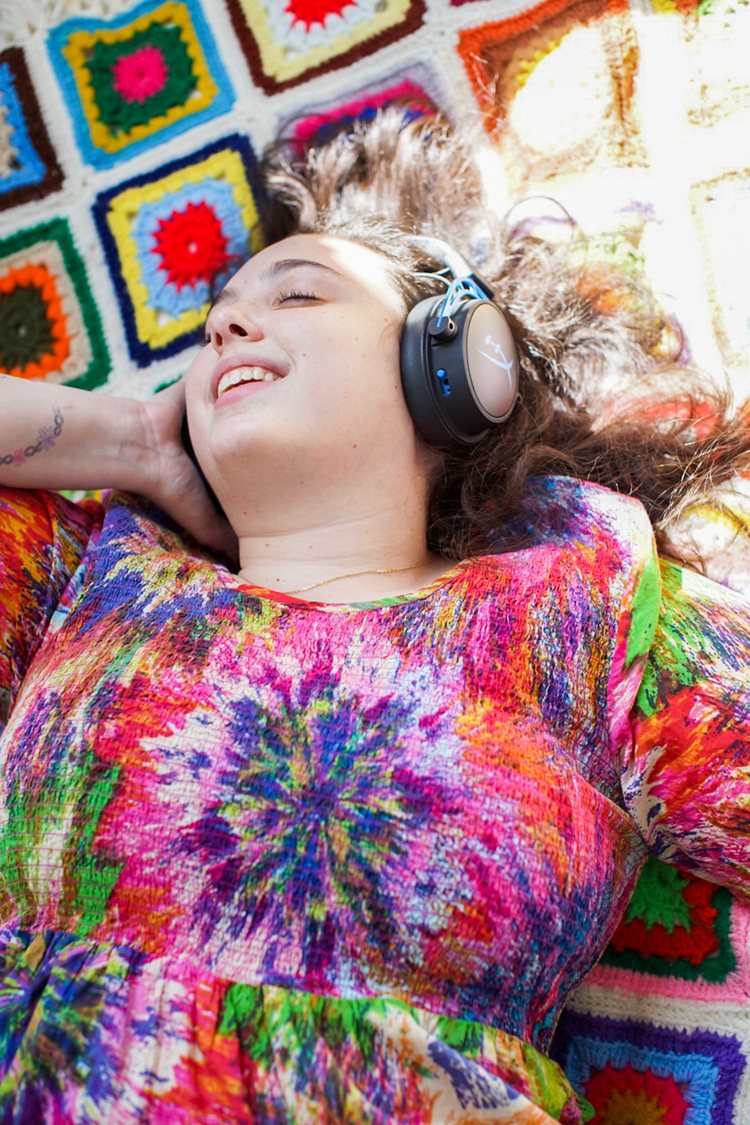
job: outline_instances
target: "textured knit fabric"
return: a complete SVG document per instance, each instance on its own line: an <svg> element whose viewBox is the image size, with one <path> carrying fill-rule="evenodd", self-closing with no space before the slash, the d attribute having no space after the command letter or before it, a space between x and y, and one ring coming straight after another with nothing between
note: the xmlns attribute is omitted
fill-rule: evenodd
<svg viewBox="0 0 750 1125"><path fill-rule="evenodd" d="M601 953L622 913L649 847L745 893L750 889L750 606L721 588L656 559L649 521L639 503L566 478L534 481L514 530L524 546L463 563L417 594L351 606L312 602L251 587L186 542L160 512L122 494L82 509L52 494L0 493L2 608L0 623L0 1039L0 1118L5 1122L172 1122L534 1123L581 1120L573 1089L545 1052L568 993Z"/></svg>

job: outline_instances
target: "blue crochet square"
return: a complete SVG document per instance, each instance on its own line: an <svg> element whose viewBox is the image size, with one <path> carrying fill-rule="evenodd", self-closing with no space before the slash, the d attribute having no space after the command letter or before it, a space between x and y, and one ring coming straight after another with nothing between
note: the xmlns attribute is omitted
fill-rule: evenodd
<svg viewBox="0 0 750 1125"><path fill-rule="evenodd" d="M227 111L234 103L234 92L215 45L217 39L196 0L147 0L118 17L107 20L84 17L71 18L48 33L48 49L83 158L96 168L110 167Z"/></svg>
<svg viewBox="0 0 750 1125"><path fill-rule="evenodd" d="M632 1020L596 1016L568 1010L564 1012L558 1027L552 1054L560 1063L577 1093L588 1101L601 1121L642 1119L645 1105L655 1120L667 1120L684 1125L733 1125L735 1118L733 1108L745 1062L740 1042L734 1036L701 1029L690 1030L683 1027L661 1027Z"/></svg>
<svg viewBox="0 0 750 1125"><path fill-rule="evenodd" d="M0 120L0 210L41 198L60 187L62 183L62 173L47 133L22 50L18 48L11 48L0 53L0 108L5 111Z"/></svg>

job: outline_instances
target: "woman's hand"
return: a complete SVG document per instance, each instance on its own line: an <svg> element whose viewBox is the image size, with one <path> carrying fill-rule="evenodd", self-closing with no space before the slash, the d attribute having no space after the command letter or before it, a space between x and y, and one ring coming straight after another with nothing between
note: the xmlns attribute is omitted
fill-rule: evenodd
<svg viewBox="0 0 750 1125"><path fill-rule="evenodd" d="M141 404L147 455L142 461L143 481L138 490L149 497L191 534L197 541L234 559L237 554L237 539L227 520L217 509L207 490L198 468L183 444L182 431L185 408L184 383L180 380Z"/></svg>

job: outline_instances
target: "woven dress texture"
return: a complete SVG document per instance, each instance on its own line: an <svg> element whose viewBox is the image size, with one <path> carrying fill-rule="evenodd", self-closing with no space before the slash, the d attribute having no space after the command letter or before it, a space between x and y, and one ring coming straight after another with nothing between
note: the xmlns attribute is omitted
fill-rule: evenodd
<svg viewBox="0 0 750 1125"><path fill-rule="evenodd" d="M594 239L586 255L595 289L602 261L648 277L676 332L653 342L657 360L681 346L680 360L732 378L740 399L750 384L749 256L750 232L750 4L721 0L0 0L0 367L21 377L143 398L186 373L218 278L260 248L258 159L266 143L282 133L303 141L318 129L333 129L399 98L416 114L435 104L459 130L487 126L484 177L494 207L503 215L518 199L538 198L540 213L559 220L558 200ZM552 1050L575 1086L606 1123L636 1120L642 1125L746 1125L750 1118L750 905L683 866L649 859L623 920L601 960L576 989L558 1026ZM717 580L750 595L750 509L746 485L739 513L727 496L688 513L690 530ZM628 289L607 295L612 308L627 298Z"/></svg>
<svg viewBox="0 0 750 1125"><path fill-rule="evenodd" d="M532 483L513 531L523 546L462 563L417 594L352 605L317 603L248 586L184 538L158 510L122 493L78 506L53 494L6 491L0 501L2 571L0 797L0 1118L15 1122L519 1122L580 1122L587 1112L547 1050L564 1001L604 950L628 902L648 850L747 895L750 879L748 815L750 606L728 590L656 558L650 525L639 503L578 481L544 477Z"/></svg>

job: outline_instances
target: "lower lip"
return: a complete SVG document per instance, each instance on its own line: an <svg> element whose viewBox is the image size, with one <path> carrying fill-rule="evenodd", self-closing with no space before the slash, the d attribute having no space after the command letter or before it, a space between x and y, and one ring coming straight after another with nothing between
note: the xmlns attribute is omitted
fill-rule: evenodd
<svg viewBox="0 0 750 1125"><path fill-rule="evenodd" d="M280 379L276 379L271 382L259 381L251 382L240 384L229 389L217 397L215 405L220 406L257 393L272 386L281 381Z"/></svg>

